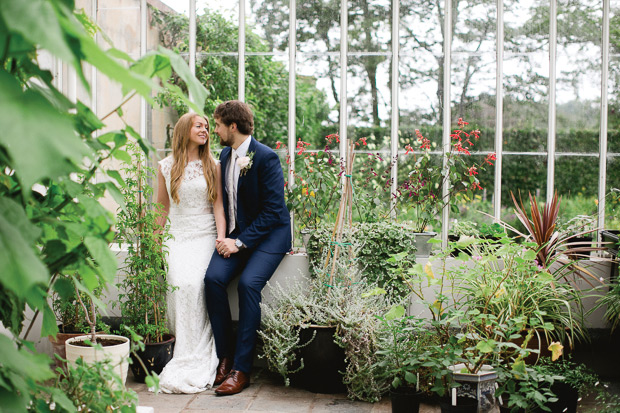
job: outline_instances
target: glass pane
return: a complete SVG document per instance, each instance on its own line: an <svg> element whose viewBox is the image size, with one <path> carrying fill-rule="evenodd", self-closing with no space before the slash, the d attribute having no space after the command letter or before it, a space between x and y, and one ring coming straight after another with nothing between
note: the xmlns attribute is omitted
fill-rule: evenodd
<svg viewBox="0 0 620 413"><path fill-rule="evenodd" d="M549 2L536 0L532 2L515 2L504 9L505 29L504 91L503 123L504 127L504 151L530 152L546 150L546 131L548 127L549 54L549 36L548 32L549 10ZM533 142L523 142L521 138L523 134L532 135L534 129L539 138ZM516 140L509 139L508 135L515 133ZM509 202L503 199L503 203Z"/></svg>
<svg viewBox="0 0 620 413"><path fill-rule="evenodd" d="M247 21L253 33L261 38L265 46L265 50L259 50L251 47L250 43L255 41L246 35L246 50L251 51L288 51L289 35L289 21L290 9L288 0L248 0L246 7Z"/></svg>
<svg viewBox="0 0 620 413"><path fill-rule="evenodd" d="M463 194L459 194L456 196L458 207L458 212L451 211L450 215L451 223L455 221L460 222L473 222L477 224L486 223L491 223L494 219L482 213L493 214L494 174L494 167L485 162L487 155L472 155L466 159L468 164L477 166L476 172L476 176L479 180L481 189L474 191L474 197L470 198ZM468 179L467 174L463 178Z"/></svg>
<svg viewBox="0 0 620 413"><path fill-rule="evenodd" d="M564 156L558 155L555 162L555 187L559 195L566 198L582 195L589 197L596 197L598 192L599 161L597 156Z"/></svg>
<svg viewBox="0 0 620 413"><path fill-rule="evenodd" d="M297 66L297 82L298 88L296 96L297 117L296 121L297 129L297 138L310 143L310 148L321 149L325 146L324 136L335 133L339 133L339 104L340 80L339 55L327 55L299 54ZM304 125L310 125L309 129ZM323 131L317 134L319 130Z"/></svg>
<svg viewBox="0 0 620 413"><path fill-rule="evenodd" d="M391 50L390 42L391 40L391 19L392 15L391 6L391 0L350 0L348 3L348 52L386 52Z"/></svg>
<svg viewBox="0 0 620 413"><path fill-rule="evenodd" d="M281 56L246 56L246 82L245 101L253 107L255 127L253 137L270 147L275 148L277 141L287 142L288 120L288 98L289 92L288 81L288 62Z"/></svg>
<svg viewBox="0 0 620 413"><path fill-rule="evenodd" d="M296 10L297 22L297 49L302 52L309 53L321 53L329 51L340 51L340 2L327 0L308 0L306 1L298 1ZM277 16L280 12L274 8L271 12ZM280 20L288 20L288 15L287 17Z"/></svg>
<svg viewBox="0 0 620 413"><path fill-rule="evenodd" d="M518 201L520 194L524 204L528 202L528 193L534 194L539 201L544 202L546 198L546 183L547 157L536 155L504 155L502 163L502 204L501 219L514 226L519 225L518 220L514 214L514 205L510 193L513 192Z"/></svg>
<svg viewBox="0 0 620 413"><path fill-rule="evenodd" d="M452 123L456 125L460 117L471 124L464 129L468 130L477 129L481 131L480 139L474 146L474 151L494 151L495 119L495 111L496 99L495 95L496 83L495 64L496 58L494 53L486 53L482 54L460 54L452 56L452 83Z"/></svg>
<svg viewBox="0 0 620 413"><path fill-rule="evenodd" d="M170 9L166 9L165 7L159 7L159 9L165 12L169 12L171 9L175 12L184 14L189 17L189 0L159 0L164 4Z"/></svg>
<svg viewBox="0 0 620 413"><path fill-rule="evenodd" d="M229 22L234 22L238 26L239 6L239 0L227 1L226 2L214 0L196 0L196 12L198 16L202 16L210 14L215 14L222 17Z"/></svg>
<svg viewBox="0 0 620 413"><path fill-rule="evenodd" d="M541 143L546 149L546 131L548 127L548 88L549 84L548 75L548 54L542 53L533 53L524 55L514 55L504 60L504 79L503 124L505 130L521 129L526 130L536 129L544 132L545 138ZM519 151L532 151L539 150L540 146L530 147L521 144Z"/></svg>
<svg viewBox="0 0 620 413"><path fill-rule="evenodd" d="M488 53L494 52L496 48L496 19L497 11L496 2L484 1L486 2L457 2L457 7L454 18L452 52Z"/></svg>
<svg viewBox="0 0 620 413"><path fill-rule="evenodd" d="M598 131L600 120L601 49L601 27L602 7L601 2L593 0L584 0L577 2L570 0L559 0L558 6L557 85L557 128L558 132L565 130ZM558 151L577 152L568 141L562 142L558 140L556 148ZM598 152L598 142L583 149L588 152Z"/></svg>
<svg viewBox="0 0 620 413"><path fill-rule="evenodd" d="M388 123L391 105L390 72L390 59L384 56L357 56L349 58L347 86L348 104L348 125L355 127L373 127L378 128ZM385 133L384 127L381 131Z"/></svg>
<svg viewBox="0 0 620 413"><path fill-rule="evenodd" d="M197 53L215 53L219 52L234 53L238 52L238 19L237 15L227 15L222 11L217 8L205 8L204 13L200 13L197 17L197 30L196 35L197 49ZM249 43L253 43L252 31L249 28L246 33L246 37Z"/></svg>
<svg viewBox="0 0 620 413"><path fill-rule="evenodd" d="M361 222L380 222L385 220L389 220L390 212L391 189L390 185L390 159L389 152L387 154L371 149L375 148L372 144L364 145L360 142L359 150L356 154L353 172L354 198L353 211L355 219Z"/></svg>
<svg viewBox="0 0 620 413"><path fill-rule="evenodd" d="M399 94L400 120L401 129L412 129L419 128L420 123L441 126L442 112L440 99L443 99L443 69L441 65L443 61L443 31L440 24L443 14L443 2L434 2L414 0L403 0L400 4L401 21L400 26L400 51L399 80L400 90Z"/></svg>

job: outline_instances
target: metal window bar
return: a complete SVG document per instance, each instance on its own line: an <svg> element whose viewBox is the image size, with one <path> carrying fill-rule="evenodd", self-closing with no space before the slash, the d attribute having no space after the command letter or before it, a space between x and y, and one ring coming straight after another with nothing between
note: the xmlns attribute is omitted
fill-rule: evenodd
<svg viewBox="0 0 620 413"><path fill-rule="evenodd" d="M241 101L245 101L245 49L246 45L245 32L245 0L239 0L239 28L238 51L239 56L238 61L238 99Z"/></svg>
<svg viewBox="0 0 620 413"><path fill-rule="evenodd" d="M556 126L556 86L557 78L556 71L557 49L557 0L551 0L549 14L549 64L549 76L548 129L547 150L549 154L547 160L547 191L546 195L547 203L551 202L553 198L555 173Z"/></svg>
<svg viewBox="0 0 620 413"><path fill-rule="evenodd" d="M391 41L392 53L391 94L392 92L391 107L391 132L390 136L391 150L390 156L392 161L394 161L391 172L391 192L396 193L398 184L397 180L398 174L398 148L399 140L398 136L399 122L399 39L399 0L392 0L392 37ZM392 220L396 220L396 211L395 207L396 201L393 197L390 197L391 216Z"/></svg>
<svg viewBox="0 0 620 413"><path fill-rule="evenodd" d="M346 171L347 149L347 116L347 74L348 62L347 58L348 44L348 13L347 0L341 0L341 16L340 21L341 26L340 53L341 69L340 74L341 80L340 87L340 126L339 131L340 139L340 143L339 147L341 162L344 166ZM346 178L343 174L342 179L342 188L344 191L344 183Z"/></svg>
<svg viewBox="0 0 620 413"><path fill-rule="evenodd" d="M290 0L289 11L289 91L288 114L288 153L290 164L288 164L288 188L292 189L294 185L295 156L296 134L296 0ZM294 213L292 210L290 213L291 223L292 241L294 245Z"/></svg>
<svg viewBox="0 0 620 413"><path fill-rule="evenodd" d="M610 32L610 0L603 0L603 16L602 39L601 85L600 125L599 148L599 172L598 195L598 220L597 227L601 230L605 224L606 188L607 164L608 149L607 145L608 119L608 88L609 66Z"/></svg>
<svg viewBox="0 0 620 413"><path fill-rule="evenodd" d="M496 159L494 168L494 204L493 208L494 221L497 222L501 219L501 196L503 140L503 79L504 43L504 15L503 0L497 0L496 4L497 10L497 21L496 52L497 57L496 62L496 94L495 141L494 148L496 152Z"/></svg>
<svg viewBox="0 0 620 413"><path fill-rule="evenodd" d="M451 42L452 32L452 0L445 0L444 5L444 52L443 101L443 128L442 141L443 163L444 169L447 165L447 155L450 150L451 109L450 103L451 101L451 50L452 46ZM447 205L442 209L442 229L441 231L442 249L446 249L447 245L449 218L449 209ZM449 192L450 179L446 177L446 181L442 189L442 198L445 199Z"/></svg>

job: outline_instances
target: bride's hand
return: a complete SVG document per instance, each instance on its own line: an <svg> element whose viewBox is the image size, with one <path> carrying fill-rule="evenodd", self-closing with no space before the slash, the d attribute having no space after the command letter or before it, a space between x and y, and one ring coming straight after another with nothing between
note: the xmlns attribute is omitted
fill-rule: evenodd
<svg viewBox="0 0 620 413"><path fill-rule="evenodd" d="M226 238L218 243L216 239L216 248L219 254L225 258L229 257L233 254L238 252L239 250L235 243L235 239Z"/></svg>

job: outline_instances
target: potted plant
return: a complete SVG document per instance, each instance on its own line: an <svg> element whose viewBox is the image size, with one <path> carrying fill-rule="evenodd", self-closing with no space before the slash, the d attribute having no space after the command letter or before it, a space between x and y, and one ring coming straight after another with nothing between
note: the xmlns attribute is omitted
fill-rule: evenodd
<svg viewBox="0 0 620 413"><path fill-rule="evenodd" d="M121 269L124 273L119 284L119 302L115 303L121 308L122 323L130 328L144 339L145 349L136 352L149 370L144 370L143 365L135 360L133 353L131 369L136 381L143 382L148 373L160 373L173 356L175 337L168 332L166 313L167 294L173 290L166 280L167 268L165 257L164 241L170 237L166 227L162 225L161 205L152 203L152 187L148 185L148 181L156 176L153 169L145 165L145 157L132 147L133 162L123 170L126 174L125 185L122 190L126 208L119 209L117 217L117 241L121 251L126 248L127 252Z"/></svg>
<svg viewBox="0 0 620 413"><path fill-rule="evenodd" d="M422 355L424 347L432 342L433 336L422 318L411 316L405 316L405 308L401 305L395 305L388 313L378 318L381 322L377 354L379 355L377 364L382 377L390 383L390 395L393 413L406 412L417 412L421 401L425 399L429 391L428 382L428 369L422 367Z"/></svg>
<svg viewBox="0 0 620 413"><path fill-rule="evenodd" d="M580 248L587 248L592 246L593 240L593 234L596 230L596 216L582 215L577 215L564 223L560 222L559 221L557 229L561 236L566 239L565 246L573 250ZM566 254L572 260L584 259L590 256L591 250L585 249L582 251L573 251Z"/></svg>
<svg viewBox="0 0 620 413"><path fill-rule="evenodd" d="M61 367L63 364L62 360L66 359L65 344L67 339L83 335L88 332L89 326L86 321L86 315L84 312L84 307L80 306L76 295L80 294L82 301L86 303L86 308L90 308L90 298L87 293L76 291L73 287L71 278L62 276L56 279L56 290L52 296L52 308L56 317L59 332L54 336L49 336L48 339L52 345L54 354L59 355L55 360L56 367ZM102 334L109 331L109 327L97 316L97 334ZM96 299L100 299L103 290L100 286L92 290L93 295ZM60 288L60 284L65 285Z"/></svg>
<svg viewBox="0 0 620 413"><path fill-rule="evenodd" d="M109 360L115 372L120 378L123 386L126 380L128 367L128 360L130 352L130 341L127 337L109 334L97 334L96 329L97 322L96 297L90 296L90 305L89 309L81 298L80 291L84 292L88 294L89 292L79 281L74 275L73 278L77 299L84 312L85 318L90 330L90 334L75 337L67 339L65 343L65 349L67 361L73 366L81 359L83 363L88 364L105 360Z"/></svg>
<svg viewBox="0 0 620 413"><path fill-rule="evenodd" d="M561 359L553 361L549 358L544 358L539 365L535 366L538 371L552 375L562 377L555 380L550 389L558 400L547 404L552 413L576 413L579 399L586 397L594 391L599 380L598 376L583 364L577 363L568 359Z"/></svg>
<svg viewBox="0 0 620 413"><path fill-rule="evenodd" d="M514 363L500 364L496 369L498 374L498 387L496 392L496 396L499 401L499 408L501 413L523 413L540 410L548 411L547 404L557 401L557 399L551 390L551 386L555 380L561 378L537 370L533 367L517 361Z"/></svg>
<svg viewBox="0 0 620 413"><path fill-rule="evenodd" d="M321 265L315 266L312 278L287 284L285 288L279 284L269 284L269 290L273 297L269 303L261 303L262 317L260 335L263 344L261 357L266 359L268 368L282 376L286 385L295 384L314 392L331 393L346 390L350 398L377 402L390 384L377 378L377 332L380 323L376 316L385 314L391 306L386 298L385 291L361 280L359 267L350 261L346 265L343 256L336 261L336 271L330 283L330 274ZM311 349L315 344L321 344L315 349Z"/></svg>
<svg viewBox="0 0 620 413"><path fill-rule="evenodd" d="M410 216L416 241L417 255L423 257L430 255L430 246L427 239L434 237L436 233L426 232L430 227L437 228L440 223L441 213L444 207L457 208L457 194L466 195L471 199L475 190L481 189L480 182L476 175L495 159L495 154L490 154L480 163L467 162L467 158L475 141L479 139L479 130L473 130L469 133L462 130L468 123L459 118L458 127L451 135L452 141L448 152L442 157L432 156L431 151L431 142L416 129L416 142L405 146L405 157L413 157L413 164L409 165L410 171L406 179L398 185L398 189L395 195L398 208L407 212ZM405 158L403 162L406 166L409 160ZM447 194L442 193L447 186Z"/></svg>

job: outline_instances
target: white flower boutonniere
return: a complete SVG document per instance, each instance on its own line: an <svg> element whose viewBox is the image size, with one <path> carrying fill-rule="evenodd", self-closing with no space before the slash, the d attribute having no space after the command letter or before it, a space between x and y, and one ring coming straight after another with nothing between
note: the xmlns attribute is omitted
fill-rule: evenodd
<svg viewBox="0 0 620 413"><path fill-rule="evenodd" d="M242 176L246 174L252 166L253 162L253 160L254 152L248 152L246 156L238 158L236 162L240 169L240 176Z"/></svg>

